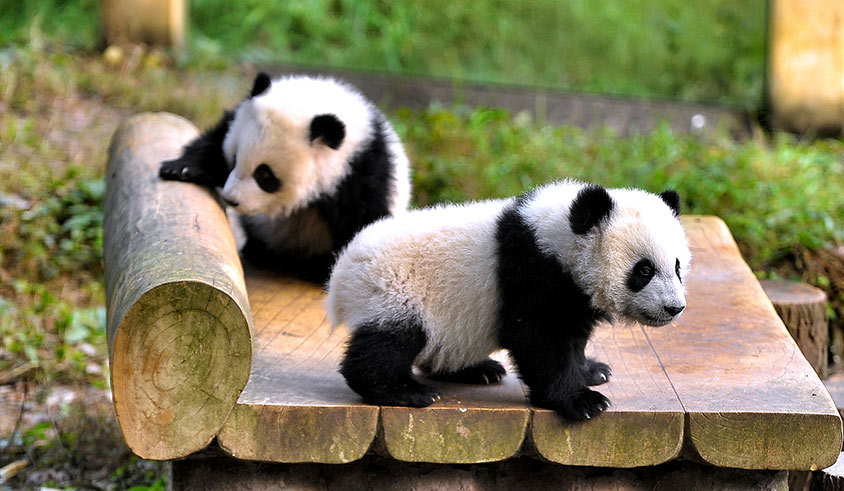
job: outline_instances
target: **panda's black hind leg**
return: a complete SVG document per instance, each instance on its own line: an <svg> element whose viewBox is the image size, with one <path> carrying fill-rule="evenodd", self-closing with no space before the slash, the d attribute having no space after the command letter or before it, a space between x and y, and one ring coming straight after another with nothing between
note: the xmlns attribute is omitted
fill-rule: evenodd
<svg viewBox="0 0 844 491"><path fill-rule="evenodd" d="M365 324L354 329L346 349L344 358L341 363L340 371L350 388L362 396L366 402L374 405L424 407L428 406L440 398L435 388L420 383L413 378L412 371L413 361L426 344L426 336L420 325L414 324L391 324L385 325Z"/></svg>
<svg viewBox="0 0 844 491"><path fill-rule="evenodd" d="M583 373L586 384L590 386L600 385L606 383L609 379L612 373L610 366L604 363L598 361L591 358L586 358L585 367Z"/></svg>
<svg viewBox="0 0 844 491"><path fill-rule="evenodd" d="M451 372L434 372L426 370L428 377L434 380L438 380L470 384L491 384L499 382L503 379L506 374L505 368L497 361L487 357L487 359L475 365Z"/></svg>

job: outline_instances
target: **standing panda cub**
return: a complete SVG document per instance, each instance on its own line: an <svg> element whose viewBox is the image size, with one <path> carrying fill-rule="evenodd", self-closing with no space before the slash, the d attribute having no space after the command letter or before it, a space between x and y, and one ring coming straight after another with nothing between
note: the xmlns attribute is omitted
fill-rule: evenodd
<svg viewBox="0 0 844 491"><path fill-rule="evenodd" d="M610 189L569 180L545 186L515 198L418 210L369 225L348 246L337 261L329 282L327 309L333 324L344 322L352 331L340 370L350 387L371 404L425 407L440 398L436 390L413 379L412 364L417 366L431 378L468 383L494 383L506 375L502 365L488 357L496 349L506 348L530 394L532 405L552 409L569 420L584 420L598 415L610 405L607 397L587 387L608 382L610 366L584 356L585 346L597 322L619 318L659 327L676 319L686 307L684 281L689 272L691 254L679 219L679 197L673 190L657 195L634 189Z"/></svg>
<svg viewBox="0 0 844 491"><path fill-rule="evenodd" d="M255 79L250 95L232 111L227 111L216 125L185 146L180 158L162 163L159 174L162 179L192 182L215 188L222 187L221 197L234 212L229 214L237 238L240 225L245 236L238 239L243 257L310 280L321 282L326 280L336 254L368 223L406 210L410 195L409 166L403 147L390 124L374 105L352 88L332 79L291 76L273 80L261 72Z"/></svg>

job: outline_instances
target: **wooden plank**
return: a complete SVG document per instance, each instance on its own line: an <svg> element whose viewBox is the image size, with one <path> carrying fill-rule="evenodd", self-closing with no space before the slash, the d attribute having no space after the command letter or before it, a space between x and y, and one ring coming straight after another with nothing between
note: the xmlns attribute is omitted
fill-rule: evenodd
<svg viewBox="0 0 844 491"><path fill-rule="evenodd" d="M661 329L649 329L647 333L688 416L687 432L691 442L704 460L716 466L756 469L814 469L827 467L836 461L842 444L842 424L831 398L785 328L749 267L745 264L725 224L716 217L685 217L684 222L694 255L691 275L688 281L689 298L687 311L677 324Z"/></svg>
<svg viewBox="0 0 844 491"><path fill-rule="evenodd" d="M550 410L535 409L531 434L534 446L541 456L551 461L567 465L581 465L625 468L655 465L674 459L682 448L684 428L684 411L647 340L641 325L604 325L597 330L587 349L588 354L612 366L613 374L609 382L596 388L610 399L612 406L597 418L578 424L564 422Z"/></svg>
<svg viewBox="0 0 844 491"><path fill-rule="evenodd" d="M332 332L323 307L324 293L315 285L258 271L249 271L245 277L253 312L255 329L254 358L249 381L232 413L218 436L219 445L231 455L243 459L293 463L299 462L344 463L360 459L372 445L377 429L379 407L363 404L347 386L337 370L346 334L345 328L338 328Z"/></svg>
<svg viewBox="0 0 844 491"><path fill-rule="evenodd" d="M170 459L183 457L206 447L219 431L247 381L251 364L251 317L240 261L224 212L207 189L191 184L163 181L158 178L159 162L178 156L183 145L198 135L195 127L183 118L167 113L146 113L127 119L114 134L106 176L107 189L104 210L104 254L110 372L115 409L125 440L134 453L148 459Z"/></svg>
<svg viewBox="0 0 844 491"><path fill-rule="evenodd" d="M498 461L513 457L521 448L530 417L530 411L527 406L525 389L518 379L504 352L497 352L494 357L505 365L508 373L500 383L488 386L459 384L436 381L427 382L439 388L442 399L429 408L383 407L381 413L384 447L387 454L398 460L413 462L452 463L477 463Z"/></svg>

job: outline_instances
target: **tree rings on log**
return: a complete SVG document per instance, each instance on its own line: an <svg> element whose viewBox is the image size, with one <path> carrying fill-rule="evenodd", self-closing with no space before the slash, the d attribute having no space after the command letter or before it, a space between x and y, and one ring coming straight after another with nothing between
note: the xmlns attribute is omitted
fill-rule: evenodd
<svg viewBox="0 0 844 491"><path fill-rule="evenodd" d="M115 134L110 149L104 217L104 246L110 366L114 403L123 435L133 452L147 459L171 459L186 456L207 446L221 428L248 379L252 361L252 323L239 256L224 212L208 189L192 184L159 180L158 173L159 162L179 156L182 146L198 133L187 120L170 114L140 114L124 122Z"/></svg>

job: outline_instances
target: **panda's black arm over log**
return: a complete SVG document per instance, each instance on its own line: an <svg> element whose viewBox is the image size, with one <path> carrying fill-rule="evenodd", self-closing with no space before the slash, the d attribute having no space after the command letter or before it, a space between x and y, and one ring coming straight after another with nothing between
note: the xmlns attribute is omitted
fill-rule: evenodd
<svg viewBox="0 0 844 491"><path fill-rule="evenodd" d="M163 179L197 183L212 188L219 187L224 185L230 170L223 153L223 141L231 123L234 117L234 111L225 111L224 115L216 125L203 133L185 146L180 157L176 159L162 162L158 175Z"/></svg>
<svg viewBox="0 0 844 491"><path fill-rule="evenodd" d="M227 110L216 124L186 145L183 149L181 156L176 159L162 162L158 175L163 179L195 183L213 188L223 186L231 169L225 158L223 150L223 142L228 131L235 114L233 110ZM253 97L263 92L271 85L271 78L265 73L261 72L256 76L249 97Z"/></svg>

